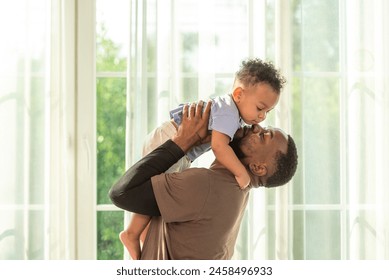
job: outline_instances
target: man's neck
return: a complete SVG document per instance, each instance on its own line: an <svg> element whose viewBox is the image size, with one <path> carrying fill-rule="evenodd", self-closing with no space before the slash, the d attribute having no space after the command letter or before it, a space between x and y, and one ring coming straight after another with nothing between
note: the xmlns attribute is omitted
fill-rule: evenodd
<svg viewBox="0 0 389 280"><path fill-rule="evenodd" d="M226 167L221 164L216 158L211 165L209 169L215 170L216 169L226 169Z"/></svg>

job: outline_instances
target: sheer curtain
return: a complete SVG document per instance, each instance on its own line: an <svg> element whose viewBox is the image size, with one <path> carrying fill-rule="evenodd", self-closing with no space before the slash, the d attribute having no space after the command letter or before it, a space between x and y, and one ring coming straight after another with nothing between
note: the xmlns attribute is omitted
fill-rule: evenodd
<svg viewBox="0 0 389 280"><path fill-rule="evenodd" d="M273 61L278 68L290 68L290 57L287 61L282 59L288 49L282 47L289 40L282 34L281 26L286 24L280 13L280 4L273 1L205 1L133 1L130 7L130 30L128 83L127 94L128 106L127 127L127 166L140 158L141 147L146 134L163 121L168 120L168 111L179 103L193 101L227 93L231 91L235 73L238 69L242 60L252 57L258 57ZM246 212L234 257L238 259L256 259L275 258L276 247L282 257L287 256L288 224L288 186L275 190L258 189L252 192L249 206ZM275 124L290 132L290 115L288 91L268 123ZM193 166L209 166L214 157L211 152L197 160ZM275 227L280 234L274 235Z"/></svg>
<svg viewBox="0 0 389 280"><path fill-rule="evenodd" d="M68 73L74 64L65 49L73 43L68 31L73 32L74 22L65 19L65 14L74 11L74 2L50 1L46 0L28 1L20 0L0 3L0 26L2 37L0 49L0 151L1 155L0 180L0 259L61 259L74 258L74 236L72 232L74 217L72 218L74 193L72 178L73 171L70 153L74 152L74 145L70 144L72 140L72 116L64 112L72 113L72 75ZM72 15L66 14L67 19L71 19Z"/></svg>
<svg viewBox="0 0 389 280"><path fill-rule="evenodd" d="M346 72L343 96L344 100L344 128L345 172L348 176L344 182L347 186L347 201L349 205L348 226L348 254L344 257L352 259L389 259L389 191L387 186L389 165L388 154L389 128L387 124L389 117L389 23L387 16L389 9L389 2L383 1L360 1L356 3L348 1L344 4L345 24L345 34L344 71Z"/></svg>
<svg viewBox="0 0 389 280"><path fill-rule="evenodd" d="M293 112L292 116L293 134L300 140L300 170L295 178L293 192L290 199L289 234L289 257L300 259L387 259L389 247L388 240L388 192L386 187L388 160L387 140L389 131L384 124L388 117L388 24L386 16L389 7L387 1L335 1L294 1L293 14ZM327 245L318 248L318 243Z"/></svg>
<svg viewBox="0 0 389 280"><path fill-rule="evenodd" d="M243 58L258 57L273 61L287 77L288 84L277 107L265 123L283 128L294 137L298 146L300 162L296 176L290 184L273 190L259 189L252 192L239 237L234 258L240 259L389 259L389 192L387 187L389 164L388 92L389 4L387 0L292 0L243 1L233 0L131 0L128 12L129 32L122 35L128 39L128 72L122 76L127 82L126 162L128 166L140 157L140 149L147 132L168 118L167 111L178 103L202 99L226 93L231 90L234 74ZM0 3L0 28L2 36L0 47L0 210L0 259L93 259L96 255L96 166L95 83L94 0L17 0ZM213 160L212 152L197 161L195 165L206 166Z"/></svg>
<svg viewBox="0 0 389 280"><path fill-rule="evenodd" d="M128 71L127 166L138 159L144 136L159 123L167 119L167 111L179 103L227 93L231 88L234 74L242 60L248 57L260 57L274 62L287 77L288 83L277 109L265 123L283 128L294 137L298 146L300 162L297 174L290 184L273 190L259 189L252 192L237 244L235 258L242 259L388 259L388 208L389 194L386 187L388 164L388 127L384 125L388 118L388 19L388 2L383 0L370 1L306 0L284 1L194 1L188 0L142 1L132 0L130 7L130 30ZM213 160L211 153L196 161L197 165L206 166Z"/></svg>

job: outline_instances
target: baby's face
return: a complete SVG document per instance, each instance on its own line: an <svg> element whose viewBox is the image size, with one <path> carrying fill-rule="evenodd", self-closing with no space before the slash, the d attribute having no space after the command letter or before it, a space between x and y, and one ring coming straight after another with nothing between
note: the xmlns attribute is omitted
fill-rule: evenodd
<svg viewBox="0 0 389 280"><path fill-rule="evenodd" d="M269 112L277 105L280 95L276 92L273 89L269 84L265 83L261 83L254 86L245 87L242 91L242 95L238 103L236 103L241 117L245 123L250 125L257 124L261 122L266 119L267 113Z"/></svg>

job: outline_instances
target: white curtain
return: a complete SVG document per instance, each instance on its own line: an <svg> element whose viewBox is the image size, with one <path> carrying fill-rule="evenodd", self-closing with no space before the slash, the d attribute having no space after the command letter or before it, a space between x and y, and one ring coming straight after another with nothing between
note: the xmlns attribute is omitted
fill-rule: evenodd
<svg viewBox="0 0 389 280"><path fill-rule="evenodd" d="M75 164L71 162L74 147L68 141L72 142L71 126L73 117L66 112L72 113L72 75L68 72L74 64L64 49L71 43L68 35L75 23L65 20L65 14L73 9L65 9L66 5L74 7L74 2L39 0L35 1L20 0L0 3L0 28L2 36L0 51L0 151L1 155L0 170L0 259L63 259L74 258L74 235L71 230L74 226L69 224L75 220L72 216L74 207L73 200L72 168Z"/></svg>
<svg viewBox="0 0 389 280"><path fill-rule="evenodd" d="M234 74L243 58L260 57L274 62L286 76L288 81L279 105L265 123L283 128L295 138L299 152L299 168L292 182L281 188L253 190L241 229L234 257L238 259L389 259L389 193L388 189L389 97L388 91L389 45L389 3L385 0L266 0L217 0L207 1L185 0L132 0L128 9L129 33L119 35L128 39L127 100L127 166L140 157L140 149L147 132L168 118L167 111L178 103L202 99L226 93L231 90ZM0 48L0 259L93 259L96 255L96 206L95 191L96 169L95 127L94 0L18 0L0 3L0 28L2 41ZM210 153L197 161L196 165L207 166L214 158ZM116 1L109 1L107 7L115 5Z"/></svg>
<svg viewBox="0 0 389 280"><path fill-rule="evenodd" d="M130 31L128 85L127 98L128 102L127 143L127 165L130 165L140 158L141 145L146 134L162 122L168 120L168 111L179 103L207 99L212 96L225 94L231 91L235 73L238 69L242 60L252 57L258 57L274 61L277 68L283 68L286 75L290 67L290 58L283 60L284 52L288 52L287 46L288 38L282 34L282 27L288 24L280 13L281 3L258 1L168 1L139 1L133 0L130 9ZM243 222L234 258L245 259L288 258L288 186L275 190L258 189L252 192L252 197ZM275 124L290 132L291 114L287 89L281 103L267 123ZM214 157L211 152L196 160L194 166L209 166ZM275 229L278 236L272 235ZM275 202L268 203L273 197ZM276 249L278 254L274 255Z"/></svg>
<svg viewBox="0 0 389 280"><path fill-rule="evenodd" d="M300 162L297 174L291 184L272 190L254 190L242 226L234 258L245 259L388 259L388 192L386 187L388 164L388 102L388 19L388 2L383 0L369 1L310 1L306 0L284 1L206 1L132 1L131 5L128 84L128 143L127 164L131 163L140 157L139 150L145 134L168 117L166 112L178 103L226 93L231 89L234 73L242 60L248 57L260 57L274 62L287 77L288 85L282 94L280 104L266 123L280 127L292 135L298 145ZM196 164L206 166L214 159L211 154L198 160Z"/></svg>
<svg viewBox="0 0 389 280"><path fill-rule="evenodd" d="M389 259L389 194L388 185L389 151L388 147L389 139L389 127L387 123L389 119L389 23L387 16L389 9L389 1L376 1L348 1L344 4L345 14L345 60L344 111L345 124L344 129L344 154L345 166L344 170L347 175L344 182L347 186L347 202L349 206L347 240L348 238L348 254L344 257L352 259Z"/></svg>

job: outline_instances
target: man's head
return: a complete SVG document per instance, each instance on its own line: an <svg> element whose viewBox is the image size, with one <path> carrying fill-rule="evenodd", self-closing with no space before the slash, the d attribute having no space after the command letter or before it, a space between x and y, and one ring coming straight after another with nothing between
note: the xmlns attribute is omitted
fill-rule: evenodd
<svg viewBox="0 0 389 280"><path fill-rule="evenodd" d="M250 60L243 61L240 69L236 72L232 96L242 118L246 123L251 125L259 123L266 119L266 115L275 107L278 102L281 91L285 82L285 80L278 70L276 70L272 63L263 61L259 59L248 59Z"/></svg>
<svg viewBox="0 0 389 280"><path fill-rule="evenodd" d="M246 128L237 133L237 137L230 144L241 161L248 169L252 175L252 186L256 187L260 186L273 187L284 185L293 177L297 168L297 158L298 158L296 146L293 139L290 135L286 135L282 130L270 127L265 129L257 125L252 128Z"/></svg>

